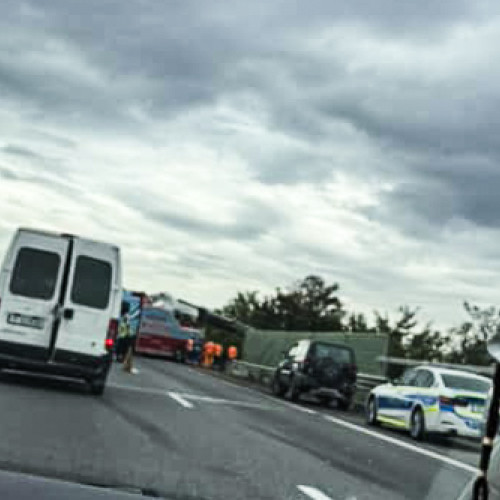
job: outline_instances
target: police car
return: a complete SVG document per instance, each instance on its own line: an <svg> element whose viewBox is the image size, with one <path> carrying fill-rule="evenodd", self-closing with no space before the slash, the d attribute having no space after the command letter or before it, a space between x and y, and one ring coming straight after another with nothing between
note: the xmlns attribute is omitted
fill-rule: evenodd
<svg viewBox="0 0 500 500"><path fill-rule="evenodd" d="M370 392L366 406L366 420L371 425L386 424L395 427L409 430L411 437L417 440L422 440L426 433L438 433L468 437L480 438L487 396L492 383L488 378L463 371L427 366L420 366L406 371L401 379L377 387Z"/></svg>

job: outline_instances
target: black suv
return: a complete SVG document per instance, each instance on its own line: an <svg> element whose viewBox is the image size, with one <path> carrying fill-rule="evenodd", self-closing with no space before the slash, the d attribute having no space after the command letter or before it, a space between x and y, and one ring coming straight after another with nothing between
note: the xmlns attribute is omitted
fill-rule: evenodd
<svg viewBox="0 0 500 500"><path fill-rule="evenodd" d="M285 396L293 401L297 400L302 393L308 393L317 397L323 404L327 405L335 398L340 409L349 409L355 392L357 372L355 361L354 351L346 345L314 340L301 340L293 345L288 352L284 354L284 358L277 367L272 382L273 393L277 396Z"/></svg>

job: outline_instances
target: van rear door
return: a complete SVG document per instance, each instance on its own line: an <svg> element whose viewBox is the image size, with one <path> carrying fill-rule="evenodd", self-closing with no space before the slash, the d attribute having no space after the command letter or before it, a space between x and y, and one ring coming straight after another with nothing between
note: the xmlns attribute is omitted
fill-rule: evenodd
<svg viewBox="0 0 500 500"><path fill-rule="evenodd" d="M117 247L75 237L72 242L73 248L68 281L55 348L55 359L59 361L74 361L71 357L71 353L77 353L82 355L99 356L106 354L105 342L110 320L118 315L116 308L120 306L121 300L121 292L119 271L120 261L119 251ZM65 357L65 353L69 354L69 358Z"/></svg>
<svg viewBox="0 0 500 500"><path fill-rule="evenodd" d="M58 236L22 230L19 230L14 237L12 244L6 257L2 271L2 288L0 292L0 341L4 346L4 351L13 355L45 361L48 357L57 315L65 266L69 249L69 240Z"/></svg>

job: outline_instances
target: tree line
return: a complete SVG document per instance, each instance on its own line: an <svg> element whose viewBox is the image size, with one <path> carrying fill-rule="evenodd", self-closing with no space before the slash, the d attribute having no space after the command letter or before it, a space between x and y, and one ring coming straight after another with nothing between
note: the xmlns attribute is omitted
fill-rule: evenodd
<svg viewBox="0 0 500 500"><path fill-rule="evenodd" d="M467 321L443 331L433 328L432 322L421 324L418 318L419 309L406 305L399 306L397 315L391 318L388 314L374 311L372 319L367 318L365 314L347 310L339 297L339 287L337 283L328 284L321 276L309 275L286 289L276 288L272 294L263 296L257 291L240 292L217 312L258 329L318 332L385 333L389 338L388 355L403 358L476 365L488 365L491 361L486 349L486 340L500 329L500 309L494 306L483 308L464 301L463 305L468 317Z"/></svg>

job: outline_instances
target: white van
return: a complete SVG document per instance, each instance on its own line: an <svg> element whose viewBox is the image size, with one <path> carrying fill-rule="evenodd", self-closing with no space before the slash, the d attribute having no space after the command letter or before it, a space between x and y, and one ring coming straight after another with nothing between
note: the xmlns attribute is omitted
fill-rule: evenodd
<svg viewBox="0 0 500 500"><path fill-rule="evenodd" d="M121 306L122 285L120 251L117 246L78 237L73 235L53 233L29 229L19 229L14 235L0 271L0 368L14 368L80 378L87 381L93 394L99 395L103 393L112 357L111 352L116 335Z"/></svg>

